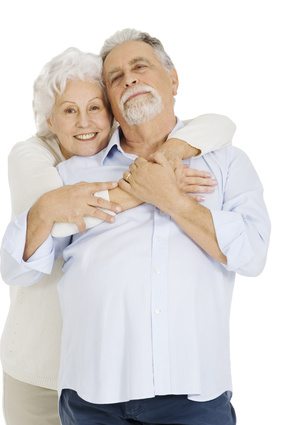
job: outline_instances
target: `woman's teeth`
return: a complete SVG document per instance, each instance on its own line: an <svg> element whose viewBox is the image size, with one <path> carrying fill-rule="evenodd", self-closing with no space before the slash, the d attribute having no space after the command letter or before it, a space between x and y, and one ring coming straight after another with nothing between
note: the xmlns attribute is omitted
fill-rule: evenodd
<svg viewBox="0 0 283 425"><path fill-rule="evenodd" d="M88 133L90 134L86 134L76 135L75 137L81 140L87 140L91 139L95 137L97 133Z"/></svg>

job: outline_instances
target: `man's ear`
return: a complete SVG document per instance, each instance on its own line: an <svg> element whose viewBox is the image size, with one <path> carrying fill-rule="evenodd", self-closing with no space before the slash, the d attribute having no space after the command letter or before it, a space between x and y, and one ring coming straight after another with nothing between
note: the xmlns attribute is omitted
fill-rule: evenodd
<svg viewBox="0 0 283 425"><path fill-rule="evenodd" d="M178 76L177 72L175 68L172 68L170 71L170 75L172 82L172 92L174 96L177 95L178 86L179 84Z"/></svg>

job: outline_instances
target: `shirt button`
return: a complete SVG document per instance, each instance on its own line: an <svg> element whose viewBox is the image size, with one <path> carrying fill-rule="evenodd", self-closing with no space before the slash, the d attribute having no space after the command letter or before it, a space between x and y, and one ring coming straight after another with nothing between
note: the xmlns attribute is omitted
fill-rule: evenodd
<svg viewBox="0 0 283 425"><path fill-rule="evenodd" d="M162 237L158 237L158 242L161 242L162 241Z"/></svg>
<svg viewBox="0 0 283 425"><path fill-rule="evenodd" d="M160 274L162 272L158 269L156 269L156 274Z"/></svg>
<svg viewBox="0 0 283 425"><path fill-rule="evenodd" d="M156 313L157 315L161 312L160 311L159 309L155 309L154 313L155 311L155 315Z"/></svg>

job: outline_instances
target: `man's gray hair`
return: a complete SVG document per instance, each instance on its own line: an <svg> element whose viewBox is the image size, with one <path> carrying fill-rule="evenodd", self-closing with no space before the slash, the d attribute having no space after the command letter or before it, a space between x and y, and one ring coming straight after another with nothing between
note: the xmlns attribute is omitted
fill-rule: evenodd
<svg viewBox="0 0 283 425"><path fill-rule="evenodd" d="M148 33L139 31L134 29L123 29L125 30L118 31L105 41L100 53L104 64L105 59L112 49L118 45L128 41L140 41L148 44L152 46L158 59L166 70L169 71L173 68L175 68L173 63L171 59L167 53L166 53L162 44L158 39L149 35Z"/></svg>
<svg viewBox="0 0 283 425"><path fill-rule="evenodd" d="M67 81L73 80L90 81L96 83L104 90L102 75L102 61L100 56L90 53L83 52L76 48L72 47L55 57L43 67L42 71L34 83L33 104L33 108L38 137L50 137L52 134L46 121L51 117L52 111L55 101L56 94L62 94L65 89Z"/></svg>

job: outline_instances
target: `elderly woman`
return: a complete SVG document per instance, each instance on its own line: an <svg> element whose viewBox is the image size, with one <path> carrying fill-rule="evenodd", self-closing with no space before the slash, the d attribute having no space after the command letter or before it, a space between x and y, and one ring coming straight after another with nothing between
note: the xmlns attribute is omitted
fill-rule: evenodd
<svg viewBox="0 0 283 425"><path fill-rule="evenodd" d="M102 63L100 57L89 53L84 53L74 48L70 48L49 62L44 68L35 82L33 107L37 126L37 135L14 146L9 157L9 179L12 202L12 217L19 215L29 208L36 202L44 202L47 208L53 211L56 207L59 213L53 228L53 234L63 236L98 224L103 220L114 222L113 214L141 203L118 188L116 182L100 183L80 183L73 186L64 186L56 170L57 164L74 155L86 156L93 155L106 146L112 124L112 116L101 78L102 72ZM4 412L7 425L60 424L58 413L57 382L60 355L61 319L59 300L56 286L62 274L63 259L57 259L52 274L44 277L37 285L25 287L11 287L11 305L2 339L1 356L4 373ZM174 135L177 147L182 139L198 148L191 148L192 156L200 151L204 153L230 143L235 129L234 124L226 117L215 115L204 115L188 122L184 129ZM215 183L207 173L185 168L179 183L186 192L202 193L212 191ZM166 148L162 150L166 156ZM201 201L202 197L196 199Z"/></svg>

